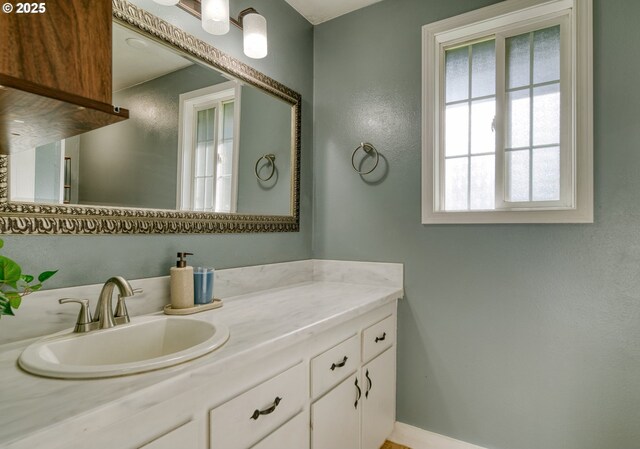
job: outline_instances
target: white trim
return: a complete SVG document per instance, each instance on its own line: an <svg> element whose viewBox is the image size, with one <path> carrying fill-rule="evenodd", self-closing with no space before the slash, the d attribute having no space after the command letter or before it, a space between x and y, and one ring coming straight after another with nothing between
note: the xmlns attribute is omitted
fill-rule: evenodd
<svg viewBox="0 0 640 449"><path fill-rule="evenodd" d="M423 59L422 64L423 93L422 100L423 121L422 126L422 224L473 223L593 223L593 81L592 0L508 0L494 5L424 26L422 30ZM572 46L571 50L573 115L571 119L573 126L572 140L575 146L575 165L573 169L575 188L575 200L572 208L548 208L544 210L505 210L446 212L441 210L442 201L434 187L442 183L441 176L434 168L440 162L436 151L442 130L440 115L440 72L444 71L439 53L443 43L452 44L461 39L471 39L510 23L514 28L519 23L557 16L567 9L571 9Z"/></svg>
<svg viewBox="0 0 640 449"><path fill-rule="evenodd" d="M412 449L485 449L485 448L458 440L442 435L425 430L406 424L396 421L393 433L388 439L392 442L410 447Z"/></svg>
<svg viewBox="0 0 640 449"><path fill-rule="evenodd" d="M228 98L234 98L234 137L233 148L234 158L232 162L232 173L237 174L239 146L240 122L240 83L232 81L222 83L184 93L179 95L179 109L177 178L176 197L176 210L191 210L193 159L192 154L195 135L195 123L193 114L186 113L190 111L195 111L211 107L212 103L222 101ZM230 213L235 213L237 209L237 176L232 176ZM216 135L218 135L220 125L216 120Z"/></svg>

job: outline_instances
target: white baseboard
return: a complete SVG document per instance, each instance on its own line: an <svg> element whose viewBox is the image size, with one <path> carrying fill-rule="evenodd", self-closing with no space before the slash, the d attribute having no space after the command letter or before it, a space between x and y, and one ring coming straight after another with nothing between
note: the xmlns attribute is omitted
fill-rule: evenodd
<svg viewBox="0 0 640 449"><path fill-rule="evenodd" d="M393 442L410 447L412 449L486 449L481 447L422 429L396 421L393 433L388 439Z"/></svg>

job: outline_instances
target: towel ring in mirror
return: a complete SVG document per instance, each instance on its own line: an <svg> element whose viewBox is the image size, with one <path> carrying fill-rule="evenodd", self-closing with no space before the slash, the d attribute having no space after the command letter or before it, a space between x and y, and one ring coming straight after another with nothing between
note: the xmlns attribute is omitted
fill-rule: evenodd
<svg viewBox="0 0 640 449"><path fill-rule="evenodd" d="M256 176L259 180L264 182L270 180L273 176L275 172L275 154L265 154L257 160L255 165L254 170ZM265 159L270 163L271 169L269 176L265 178L261 177L258 170L258 166L263 159Z"/></svg>
<svg viewBox="0 0 640 449"><path fill-rule="evenodd" d="M351 161L353 169L360 175L364 175L368 174L372 172L377 168L379 161L379 153L373 145L369 143L361 143L352 153ZM368 155L374 154L375 160L373 167L367 171L361 171L356 167L355 162L355 156L359 149L364 150Z"/></svg>

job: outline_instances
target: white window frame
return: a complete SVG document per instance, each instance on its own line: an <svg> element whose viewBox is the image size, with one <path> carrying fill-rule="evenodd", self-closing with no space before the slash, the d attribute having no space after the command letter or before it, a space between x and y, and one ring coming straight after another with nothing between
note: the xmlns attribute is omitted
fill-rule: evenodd
<svg viewBox="0 0 640 449"><path fill-rule="evenodd" d="M422 224L503 223L593 223L593 123L592 0L509 0L494 5L424 26L422 30L423 61L422 184ZM504 59L504 38L553 25L565 20L560 29L571 34L568 44L562 51L562 55L571 54L569 59L561 61L561 74L562 110L568 114L561 118L561 138L570 145L571 152L565 152L564 161L561 150L561 192L565 192L560 202L504 203L504 173L496 173L496 209L480 211L445 211L443 205L444 185L442 148L444 132L442 116L444 109L444 49L496 33L496 56ZM505 95L504 73L497 70L496 113L496 130L505 130L504 112L498 109L503 102L497 97ZM496 158L504 157L504 132L496 132ZM504 167L503 161L498 159L496 167ZM504 66L504 60L497 64Z"/></svg>
<svg viewBox="0 0 640 449"><path fill-rule="evenodd" d="M198 111L210 108L216 105L220 106L224 102L230 99L234 99L234 134L232 172L230 213L237 213L238 168L240 135L240 120L241 86L239 82L229 81L223 83L184 93L179 96L179 131L177 177L177 193L176 202L178 210L192 210L193 182L194 159L193 155ZM222 124L217 119L215 125L217 137L220 133ZM214 181L216 174L214 170Z"/></svg>

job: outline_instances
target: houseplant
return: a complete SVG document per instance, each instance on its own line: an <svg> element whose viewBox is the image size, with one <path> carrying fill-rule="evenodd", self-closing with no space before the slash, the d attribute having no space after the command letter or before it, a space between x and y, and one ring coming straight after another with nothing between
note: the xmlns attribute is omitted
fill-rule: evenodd
<svg viewBox="0 0 640 449"><path fill-rule="evenodd" d="M0 318L4 315L14 316L14 310L21 305L22 297L30 293L41 289L43 283L54 275L58 271L45 271L39 274L36 280L34 276L27 274L23 274L21 266L10 258L0 255ZM0 238L0 249L5 244Z"/></svg>

